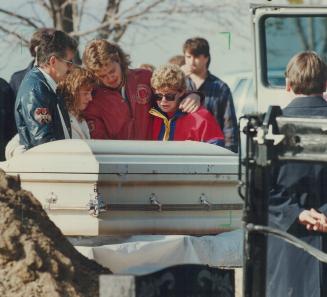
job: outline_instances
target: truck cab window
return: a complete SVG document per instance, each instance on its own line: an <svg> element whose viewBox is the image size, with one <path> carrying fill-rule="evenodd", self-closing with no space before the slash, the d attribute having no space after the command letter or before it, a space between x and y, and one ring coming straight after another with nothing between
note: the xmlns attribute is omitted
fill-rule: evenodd
<svg viewBox="0 0 327 297"><path fill-rule="evenodd" d="M263 28L264 32L265 46L266 55L262 55L266 61L263 61L266 69L263 81L268 87L281 87L285 85L284 74L285 69L288 62L293 55L301 51L305 51L309 50L317 52L322 57L326 60L327 54L327 17L317 15L315 16L294 16L290 15L284 16L277 16L271 15L263 19L264 24Z"/></svg>

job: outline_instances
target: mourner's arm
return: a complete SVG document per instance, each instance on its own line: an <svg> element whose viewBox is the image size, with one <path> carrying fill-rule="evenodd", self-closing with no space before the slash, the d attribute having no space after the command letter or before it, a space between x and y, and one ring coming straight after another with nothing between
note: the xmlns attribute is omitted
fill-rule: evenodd
<svg viewBox="0 0 327 297"><path fill-rule="evenodd" d="M91 113L88 113L86 117L86 119L90 133L91 139L110 139L109 134L108 136L106 125L103 119L95 114Z"/></svg>
<svg viewBox="0 0 327 297"><path fill-rule="evenodd" d="M54 114L54 106L50 104L51 96L47 96L45 92L41 92L33 90L21 101L20 110L21 114L24 115L25 121L25 127L18 127L18 129L27 129L31 138L30 141L31 145L34 146L42 144L48 142L56 140L56 134L54 130L53 118Z"/></svg>

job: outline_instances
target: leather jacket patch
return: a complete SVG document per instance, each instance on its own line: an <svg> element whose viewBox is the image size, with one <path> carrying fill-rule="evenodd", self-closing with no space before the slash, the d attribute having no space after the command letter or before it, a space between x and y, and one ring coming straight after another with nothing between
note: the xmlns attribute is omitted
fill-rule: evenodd
<svg viewBox="0 0 327 297"><path fill-rule="evenodd" d="M35 120L41 124L47 124L52 121L52 117L50 113L49 112L48 108L36 108L34 112L34 116Z"/></svg>

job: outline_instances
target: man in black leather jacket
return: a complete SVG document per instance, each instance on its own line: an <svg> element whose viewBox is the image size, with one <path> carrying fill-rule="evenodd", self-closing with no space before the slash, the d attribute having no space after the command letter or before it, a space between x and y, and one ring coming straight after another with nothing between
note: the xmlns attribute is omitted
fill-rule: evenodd
<svg viewBox="0 0 327 297"><path fill-rule="evenodd" d="M71 133L69 116L63 100L56 95L56 90L57 84L60 80L64 79L72 65L72 60L74 56L77 46L75 41L65 33L61 31L54 31L53 34L48 34L42 37L42 40L37 50L38 67L35 67L27 73L19 89L16 100L15 109L15 116L17 128L19 135L19 141L27 150L39 144L71 137Z"/></svg>
<svg viewBox="0 0 327 297"><path fill-rule="evenodd" d="M18 91L22 81L27 73L33 68L35 64L36 50L36 49L39 45L41 41L42 36L45 34L52 34L55 30L56 29L48 28L41 28L34 32L30 41L29 48L31 55L33 59L26 68L18 71L12 74L11 78L9 83L12 89L14 94L14 98L16 98Z"/></svg>

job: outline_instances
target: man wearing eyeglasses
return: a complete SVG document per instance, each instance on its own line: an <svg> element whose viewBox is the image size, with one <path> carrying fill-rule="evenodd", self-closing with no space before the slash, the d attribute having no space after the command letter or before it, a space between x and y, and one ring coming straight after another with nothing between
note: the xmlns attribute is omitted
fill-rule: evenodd
<svg viewBox="0 0 327 297"><path fill-rule="evenodd" d="M56 30L52 28L38 28L32 35L29 45L29 49L32 59L26 68L18 71L14 73L13 74L10 79L10 83L9 83L14 93L14 97L16 98L18 91L18 90L23 79L28 72L37 64L36 59L36 50L39 45L41 41L41 38L45 36L47 34L52 34Z"/></svg>
<svg viewBox="0 0 327 297"><path fill-rule="evenodd" d="M71 131L69 117L64 102L56 94L57 83L64 79L73 64L72 60L75 54L77 47L76 42L64 32L60 31L54 31L53 34L48 34L42 37L42 40L37 49L37 55L38 65L28 72L23 81L18 91L15 108L15 116L17 128L19 135L19 143L28 149L40 144L60 139L71 138Z"/></svg>
<svg viewBox="0 0 327 297"><path fill-rule="evenodd" d="M186 82L184 72L176 65L168 64L158 68L153 74L151 80L151 85L155 92L153 97L158 105L148 112L154 117L152 135L152 140L162 140L166 141L173 140L181 141L186 140L201 141L223 146L224 144L224 137L219 125L212 114L203 107L192 113L185 113L179 109L180 101L187 95L186 88Z"/></svg>

